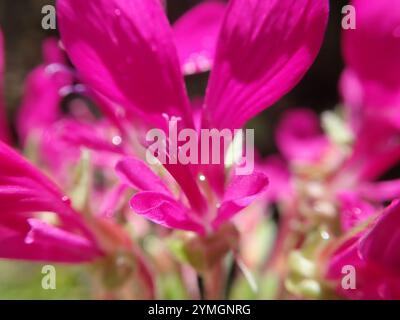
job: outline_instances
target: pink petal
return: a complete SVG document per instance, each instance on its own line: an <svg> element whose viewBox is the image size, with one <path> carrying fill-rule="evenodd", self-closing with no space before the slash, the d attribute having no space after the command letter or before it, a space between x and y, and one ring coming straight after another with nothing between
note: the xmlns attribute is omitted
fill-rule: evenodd
<svg viewBox="0 0 400 320"><path fill-rule="evenodd" d="M379 113L380 115L385 117L399 127L400 127L400 114L399 110L400 100L400 90L397 88L390 88L378 79L375 81L364 81L359 75L349 68L347 68L342 75L340 83L340 90L345 102L345 106L349 112L350 120L355 131L358 132L364 118Z"/></svg>
<svg viewBox="0 0 400 320"><path fill-rule="evenodd" d="M67 205L63 202L63 196L55 185L51 182L34 167L13 150L0 142L0 202L5 211L15 212L44 211L59 212L63 215L70 215L71 211Z"/></svg>
<svg viewBox="0 0 400 320"><path fill-rule="evenodd" d="M103 199L97 213L99 217L108 218L113 218L116 214L123 204L127 188L124 184L119 184L114 187L108 192L106 194L102 193L101 195Z"/></svg>
<svg viewBox="0 0 400 320"><path fill-rule="evenodd" d="M45 223L36 219L29 219L19 216L12 216L4 217L0 217L0 257L10 259L17 259L69 263L74 263L87 262L99 257L100 252L93 249L93 245L89 240L79 235L75 235Z"/></svg>
<svg viewBox="0 0 400 320"><path fill-rule="evenodd" d="M186 126L193 127L190 108L184 85L183 79L175 46L172 42L172 31L159 0L133 0L129 1L119 0L58 0L57 7L61 38L68 54L86 84L102 95L142 117L142 119L158 126L163 126L165 121L161 113L181 117Z"/></svg>
<svg viewBox="0 0 400 320"><path fill-rule="evenodd" d="M6 112L6 107L4 98L3 94L4 86L3 80L4 82L4 67L5 63L4 52L4 44L3 35L1 29L0 30L0 141L6 142L10 142L10 138L9 129L7 125Z"/></svg>
<svg viewBox="0 0 400 320"><path fill-rule="evenodd" d="M259 199L266 190L269 183L268 178L263 173L255 172L250 175L239 175L233 177L225 192L224 197L220 206L217 217L213 220L213 227L218 228L221 224L230 219L236 214L248 206L256 200Z"/></svg>
<svg viewBox="0 0 400 320"><path fill-rule="evenodd" d="M343 53L347 67L342 77L341 84L341 91L344 98L346 107L350 110L350 118L356 131L365 116L369 114L378 114L385 117L400 127L400 76L393 70L400 70L400 63L398 58L400 54L400 6L394 5L391 0L375 1L352 0L352 4L356 11L356 29L344 30L342 40ZM375 26L371 32L371 25Z"/></svg>
<svg viewBox="0 0 400 320"><path fill-rule="evenodd" d="M400 158L400 133L396 125L385 117L375 113L375 115L365 118L359 131L353 150L352 156L347 165L352 174L359 173L359 178L366 181L376 179L396 164Z"/></svg>
<svg viewBox="0 0 400 320"><path fill-rule="evenodd" d="M66 57L64 51L60 48L59 41L58 39L54 38L47 38L43 43L42 47L43 55L43 59L46 64L65 64L66 62Z"/></svg>
<svg viewBox="0 0 400 320"><path fill-rule="evenodd" d="M379 202L386 201L391 201L395 199L400 198L400 179L396 179L396 180L368 183L365 184L360 187L360 192L362 196L371 200Z"/></svg>
<svg viewBox="0 0 400 320"><path fill-rule="evenodd" d="M0 142L0 202L2 206L2 211L0 214L0 225L10 228L9 221L14 221L9 217L14 217L17 225L11 224L11 228L17 228L19 223L25 224L30 215L41 212L50 212L55 214L61 222L62 226L84 238L91 243L92 250L96 256L99 251L93 235L81 217L72 209L69 199L63 195L55 185L37 169L10 148L4 144ZM54 258L56 260L60 257L56 255L46 257L50 260ZM29 230L23 229L25 234L27 238ZM25 249L22 245L21 250Z"/></svg>
<svg viewBox="0 0 400 320"><path fill-rule="evenodd" d="M164 166L168 171L174 178L181 188L190 203L192 209L199 215L204 215L207 205L206 201L197 183L197 176L194 172L193 168L188 165L184 165L177 163L179 164L165 164Z"/></svg>
<svg viewBox="0 0 400 320"><path fill-rule="evenodd" d="M196 232L200 234L204 234L204 228L200 224L193 220L188 209L171 197L163 193L151 192L140 192L133 197L130 203L133 210L138 214L143 216L157 224L159 224L168 228L177 229Z"/></svg>
<svg viewBox="0 0 400 320"><path fill-rule="evenodd" d="M376 209L372 205L367 202L362 200L359 196L354 193L347 192L339 194L340 210L340 220L343 231L348 231L357 226L361 223L365 221L376 213Z"/></svg>
<svg viewBox="0 0 400 320"><path fill-rule="evenodd" d="M60 103L62 98L59 92L59 88L54 86L54 82L50 74L46 73L46 67L42 66L31 72L26 81L25 88L25 92L18 116L18 131L21 139L25 141L30 133L32 133L36 130L44 128L48 125L55 122L60 113Z"/></svg>
<svg viewBox="0 0 400 320"><path fill-rule="evenodd" d="M315 59L321 46L328 17L328 0L231 0L218 42L215 61L206 98L206 117L211 127L226 128L240 128L244 123L264 109L270 106L295 86L305 74Z"/></svg>
<svg viewBox="0 0 400 320"><path fill-rule="evenodd" d="M66 60L58 61L63 58L62 53L59 48L55 48L54 38L44 42L44 58L46 63L36 68L30 73L25 81L24 94L21 106L18 113L17 123L17 127L20 138L24 141L32 134L40 134L42 130L53 124L61 115L61 102L63 98L60 92L62 88L72 84L73 78L70 72L64 64Z"/></svg>
<svg viewBox="0 0 400 320"><path fill-rule="evenodd" d="M43 131L41 137L39 153L40 159L50 170L53 176L57 176L57 180L67 184L69 179L68 171L71 165L76 165L81 157L82 148L90 150L91 160L93 165L102 169L111 171L119 160L127 154L126 145L118 130L107 121L102 120L79 121L69 117L58 121Z"/></svg>
<svg viewBox="0 0 400 320"><path fill-rule="evenodd" d="M285 113L278 126L276 133L276 141L281 152L287 160L297 162L311 162L319 160L323 156L329 145L329 141L322 133L318 116L312 110L303 108L305 109L298 109L290 110Z"/></svg>
<svg viewBox="0 0 400 320"><path fill-rule="evenodd" d="M64 119L56 124L54 133L60 139L71 146L77 148L84 147L97 152L108 152L123 155L124 151L122 147L122 139L118 134L112 135L113 131L115 131L109 123L101 121L91 122L85 122L72 119Z"/></svg>
<svg viewBox="0 0 400 320"><path fill-rule="evenodd" d="M353 237L352 237L344 242L334 253L330 259L328 266L327 273L328 278L342 278L342 268L347 265L356 266L360 265L360 258L358 254L358 242L361 235L359 234Z"/></svg>
<svg viewBox="0 0 400 320"><path fill-rule="evenodd" d="M328 278L338 281L337 290L339 295L352 299L400 299L400 285L399 268L400 262L398 253L399 249L400 238L398 230L399 221L399 202L397 201L385 210L379 217L376 222L349 239L335 251L329 262L327 273ZM351 265L356 269L356 290L343 290L340 284L343 278L342 267Z"/></svg>
<svg viewBox="0 0 400 320"><path fill-rule="evenodd" d="M149 168L147 164L137 159L130 157L119 161L116 167L116 171L122 182L131 187L137 190L142 191L151 191L161 193L167 195L171 195L171 192L159 176L158 176Z"/></svg>
<svg viewBox="0 0 400 320"><path fill-rule="evenodd" d="M385 210L378 219L375 225L365 235L361 240L360 245L360 252L362 256L366 261L377 264L380 264L390 269L399 271L400 265L400 227L400 202L396 201Z"/></svg>
<svg viewBox="0 0 400 320"><path fill-rule="evenodd" d="M221 0L208 0L201 3L183 15L180 19L176 21L173 27L175 41L183 72L188 75L199 72L209 71L213 62L217 40L227 6Z"/></svg>
<svg viewBox="0 0 400 320"><path fill-rule="evenodd" d="M398 57L400 56L400 6L394 3L390 0L372 1L360 0L354 0L350 3L356 8L356 20L357 22L356 29L343 30L343 51L345 60L348 67L357 74L362 81L375 81L380 82L389 88L400 88L400 75L393 70L400 70L400 61ZM374 26L372 30L370 26Z"/></svg>
<svg viewBox="0 0 400 320"><path fill-rule="evenodd" d="M279 156L270 156L258 165L257 170L262 172L268 177L269 181L268 189L266 193L266 197L268 201L275 202L284 198L290 197L293 192L292 187L290 184L290 174L288 166L286 162Z"/></svg>

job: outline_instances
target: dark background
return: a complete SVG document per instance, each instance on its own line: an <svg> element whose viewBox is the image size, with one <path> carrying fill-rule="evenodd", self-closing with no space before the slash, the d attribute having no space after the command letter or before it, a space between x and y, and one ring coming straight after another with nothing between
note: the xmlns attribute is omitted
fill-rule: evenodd
<svg viewBox="0 0 400 320"><path fill-rule="evenodd" d="M268 109L248 125L256 128L256 142L263 154L268 153L274 150L273 137L273 129L280 115L286 108L300 106L310 107L317 111L333 108L339 101L337 86L338 81L343 65L340 49L341 20L342 16L341 11L343 6L347 4L347 0L331 0L331 9L329 25L323 47L315 64L302 81L293 91L279 101L275 106ZM46 31L41 28L42 15L41 10L44 5L54 4L54 0L0 0L0 24L6 40L6 74L5 81L6 87L5 94L10 118L12 118L20 102L23 89L24 78L31 69L41 62L41 42L45 37L58 34L53 31ZM171 21L176 20L181 14L201 0L168 0L168 11ZM191 77L187 80L189 90L192 95L198 95L202 93L206 84L207 75Z"/></svg>

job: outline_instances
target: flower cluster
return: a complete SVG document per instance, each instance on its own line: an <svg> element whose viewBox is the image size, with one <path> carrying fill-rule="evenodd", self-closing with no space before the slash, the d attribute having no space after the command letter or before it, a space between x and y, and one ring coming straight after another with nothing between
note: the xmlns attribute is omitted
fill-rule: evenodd
<svg viewBox="0 0 400 320"><path fill-rule="evenodd" d="M5 120L1 82L4 71L4 56L0 56L0 202L0 258L87 265L97 298L168 298L168 281L184 288L186 298L235 298L235 289L245 285L252 289L252 297L268 298L400 298L399 254L397 248L400 211L400 180L377 180L400 162L400 7L387 0L353 0L357 12L357 29L343 31L343 50L346 66L340 84L343 104L319 117L309 108L290 109L282 118L274 135L280 153L257 161L254 172L244 175L238 174L239 162L229 161L227 148L220 148L220 163L179 163L167 147L162 150L166 162L148 161L146 133L153 129L168 131L171 119L179 129L236 131L291 90L303 77L315 60L323 41L329 12L328 0L204 0L171 25L160 0L56 0L60 39L47 39L43 45L43 62L27 76L22 102L15 123L18 139L14 139ZM185 76L210 72L204 99L190 99L185 86ZM354 287L343 286L343 271L350 265L356 272ZM268 213L278 209L278 220ZM3 54L3 41L0 37L0 54ZM166 136L164 146L173 144ZM20 148L13 148L18 140Z"/></svg>

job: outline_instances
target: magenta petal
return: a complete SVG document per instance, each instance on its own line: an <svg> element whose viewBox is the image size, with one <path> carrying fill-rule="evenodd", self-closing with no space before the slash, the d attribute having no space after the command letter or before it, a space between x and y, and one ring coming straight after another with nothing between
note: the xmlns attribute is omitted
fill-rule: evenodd
<svg viewBox="0 0 400 320"><path fill-rule="evenodd" d="M342 74L340 82L340 90L349 113L353 128L357 133L361 125L364 117L379 113L381 117L384 116L399 127L400 125L400 114L399 110L400 102L400 88L392 88L387 86L377 78L376 81L366 81L359 76L355 71L348 68Z"/></svg>
<svg viewBox="0 0 400 320"><path fill-rule="evenodd" d="M4 67L5 63L4 54L4 50L3 35L1 29L0 30L0 141L7 142L7 144L10 140L9 130L7 125L6 112L6 107L3 94L4 86Z"/></svg>
<svg viewBox="0 0 400 320"><path fill-rule="evenodd" d="M212 71L206 99L206 118L211 126L216 126L220 128L240 128L248 120L264 109L270 106L295 86L307 71L317 56L322 42L328 18L329 5L327 0L252 0L232 0L229 5L218 43L214 66Z"/></svg>
<svg viewBox="0 0 400 320"><path fill-rule="evenodd" d="M54 123L61 116L61 106L62 96L59 91L64 87L72 83L72 78L69 72L65 72L64 66L48 65L49 66L42 65L33 70L28 76L25 82L23 101L18 114L17 125L18 133L24 142L30 134L41 133L46 128Z"/></svg>
<svg viewBox="0 0 400 320"><path fill-rule="evenodd" d="M62 226L72 230L91 243L92 250L96 256L99 251L93 235L81 217L72 208L70 204L70 200L62 194L58 188L46 177L42 173L5 144L0 143L0 201L2 208L0 215L0 225L5 229L13 216L17 222L22 223L28 219L30 215L42 212L50 212L55 214L58 218ZM47 260L58 259L58 257L47 256ZM29 230L25 231L25 238ZM12 228L17 226L11 225ZM74 248L69 249L74 250Z"/></svg>
<svg viewBox="0 0 400 320"><path fill-rule="evenodd" d="M201 3L182 16L173 26L174 37L183 71L187 75L199 72L209 71L213 62L217 40L224 16L226 10L226 6L222 1L208 0Z"/></svg>
<svg viewBox="0 0 400 320"><path fill-rule="evenodd" d="M30 72L25 81L22 104L18 112L17 127L20 138L25 141L28 136L34 134L40 134L42 130L53 124L61 116L61 102L63 97L60 93L61 89L72 84L73 80L72 74L66 65L66 58L64 52L59 48L57 39L49 38L43 42L43 57L44 63Z"/></svg>
<svg viewBox="0 0 400 320"><path fill-rule="evenodd" d="M285 113L277 128L276 137L277 143L280 150L287 160L296 162L309 161L316 161L321 158L329 145L329 141L322 133L319 123L319 118L312 110L303 108L305 109L296 109L288 111Z"/></svg>
<svg viewBox="0 0 400 320"><path fill-rule="evenodd" d="M370 200L379 202L384 201L391 201L400 198L400 179L396 179L396 180L377 182L370 183L366 183L360 186L360 192L362 196Z"/></svg>
<svg viewBox="0 0 400 320"><path fill-rule="evenodd" d="M355 227L369 218L376 213L376 209L372 205L367 202L362 200L359 196L355 194L350 192L346 192L339 195L340 209L340 219L342 230L346 232Z"/></svg>
<svg viewBox="0 0 400 320"><path fill-rule="evenodd" d="M122 106L129 108L151 123L161 126L165 121L161 113L165 113L171 116L179 116L187 126L193 127L189 102L186 94L178 57L175 46L172 42L172 31L159 0L89 0L85 1L77 0L57 0L57 8L61 38L67 52L86 84L96 91Z"/></svg>
<svg viewBox="0 0 400 320"><path fill-rule="evenodd" d="M345 102L345 106L349 108L353 126L357 131L364 116L369 114L387 117L389 121L393 121L399 128L400 124L400 78L399 73L393 70L400 70L400 62L398 58L400 54L400 7L391 0L373 1L353 0L352 4L356 11L356 29L343 30L342 45L343 53L347 67L342 77L341 84L341 91ZM370 26L374 26L373 31Z"/></svg>
<svg viewBox="0 0 400 320"><path fill-rule="evenodd" d="M334 253L330 259L327 270L327 274L328 278L332 278L333 279L342 277L342 268L347 265L358 266L360 263L360 258L358 254L358 242L361 235L359 234L349 239L338 248Z"/></svg>
<svg viewBox="0 0 400 320"><path fill-rule="evenodd" d="M348 168L344 168L355 173L359 173L359 177L363 180L370 181L377 178L386 172L398 162L400 158L400 148L399 131L396 125L383 116L376 114L364 119L358 134L357 139L353 148L353 153L347 164Z"/></svg>
<svg viewBox="0 0 400 320"><path fill-rule="evenodd" d="M268 189L266 193L266 197L268 201L274 202L291 197L293 193L293 189L290 183L290 172L287 163L279 156L270 156L264 161L258 165L257 170L263 172L267 176L269 180L269 184Z"/></svg>
<svg viewBox="0 0 400 320"><path fill-rule="evenodd" d="M200 224L193 220L188 209L171 197L163 193L151 192L140 192L133 197L130 203L133 210L138 214L143 216L157 224L159 224L168 228L177 229L196 232L200 234L204 234L204 228Z"/></svg>
<svg viewBox="0 0 400 320"><path fill-rule="evenodd" d="M148 165L141 161L132 157L129 158L124 158L123 160L119 161L116 167L116 171L121 180L127 185L137 190L142 191L151 191L161 193L167 195L172 195L168 188L165 184L160 177L159 177L150 169Z"/></svg>
<svg viewBox="0 0 400 320"><path fill-rule="evenodd" d="M360 244L360 252L362 256L366 261L377 264L380 264L394 270L399 270L400 266L400 227L400 202L396 201L385 210L378 219L375 225L362 237Z"/></svg>
<svg viewBox="0 0 400 320"><path fill-rule="evenodd" d="M24 212L41 211L60 212L60 214L70 215L70 210L63 200L63 196L55 185L52 183L34 167L13 150L0 142L0 202L5 212Z"/></svg>
<svg viewBox="0 0 400 320"><path fill-rule="evenodd" d="M335 280L337 284L336 290L339 295L346 298L353 299L373 300L380 299L390 300L393 299L399 299L400 295L400 286L398 274L388 269L383 265L380 265L370 261L366 261L359 253L360 240L364 233L360 233L345 242L334 254L331 258L328 265L327 276L330 280ZM351 290L347 290L342 287L341 283L344 276L343 270L349 266L354 267L356 272L356 288Z"/></svg>
<svg viewBox="0 0 400 320"><path fill-rule="evenodd" d="M68 263L73 263L88 262L100 256L100 252L96 250L88 239L79 235L75 235L45 223L36 219L27 219L21 216L3 216L0 219L0 257L10 259L18 259L40 261L46 261Z"/></svg>
<svg viewBox="0 0 400 320"><path fill-rule="evenodd" d="M125 200L125 196L127 188L124 184L118 184L105 194L101 193L103 199L96 214L100 217L109 218L113 218L116 214L118 212L118 208L121 208Z"/></svg>
<svg viewBox="0 0 400 320"><path fill-rule="evenodd" d="M124 151L122 147L122 138L116 133L113 137L111 134L115 131L108 122L103 121L89 122L79 121L72 119L63 119L54 126L54 132L48 132L48 134L57 135L57 138L68 144L72 147L79 149L81 147L85 147L96 152L108 152L123 155Z"/></svg>
<svg viewBox="0 0 400 320"><path fill-rule="evenodd" d="M370 1L366 0L354 0L350 3L355 7L357 23L356 29L343 30L343 50L345 59L347 66L351 69L364 81L380 82L389 88L400 88L400 75L393 70L400 70L400 6L391 0ZM370 26L374 26L372 30Z"/></svg>
<svg viewBox="0 0 400 320"><path fill-rule="evenodd" d="M213 222L213 227L217 228L224 222L232 218L236 214L262 196L262 195L267 189L269 182L267 177L263 173L255 172L250 175L238 175L233 177L225 192L224 196L216 217Z"/></svg>
<svg viewBox="0 0 400 320"><path fill-rule="evenodd" d="M65 64L66 62L66 57L64 51L60 48L59 41L57 38L47 38L43 43L42 47L43 55L43 59L46 64Z"/></svg>

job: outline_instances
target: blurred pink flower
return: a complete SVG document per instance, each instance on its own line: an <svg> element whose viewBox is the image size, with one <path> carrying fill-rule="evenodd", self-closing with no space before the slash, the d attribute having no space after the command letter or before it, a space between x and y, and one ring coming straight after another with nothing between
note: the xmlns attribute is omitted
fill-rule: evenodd
<svg viewBox="0 0 400 320"><path fill-rule="evenodd" d="M300 163L304 162L311 163L320 161L330 146L328 138L324 134L321 129L318 115L310 109L304 108L297 108L286 112L285 112L278 125L276 132L276 140L280 153L284 156L286 160L296 163Z"/></svg>
<svg viewBox="0 0 400 320"><path fill-rule="evenodd" d="M275 140L278 148L279 154L269 156L264 160L258 161L258 169L265 173L270 179L270 185L266 194L269 202L286 201L293 198L296 191L293 182L294 175L293 166L304 165L308 166L320 164L328 156L332 146L328 138L321 129L318 115L312 109L306 108L295 108L285 111L277 125L275 133Z"/></svg>
<svg viewBox="0 0 400 320"><path fill-rule="evenodd" d="M346 67L342 77L340 85L345 104L354 133L354 140L353 153L342 169L338 180L352 182L353 187L352 191L357 191L360 198L379 203L400 197L400 180L377 182L375 181L392 168L400 159L400 59L400 6L389 0L376 1L360 0L354 0L350 3L355 7L357 15L357 24L356 29L343 30L342 46Z"/></svg>
<svg viewBox="0 0 400 320"><path fill-rule="evenodd" d="M172 25L174 39L176 46L183 73L187 75L210 70L213 64L215 49L219 33L223 20L226 9L226 4L220 0L206 0L187 12Z"/></svg>
<svg viewBox="0 0 400 320"><path fill-rule="evenodd" d="M62 88L72 85L73 79L71 72L66 65L66 59L63 52L58 46L58 41L53 38L49 38L43 44L43 63L30 72L25 82L24 94L21 106L18 113L17 124L17 128L19 136L23 143L26 143L28 138L32 138L35 136L40 136L43 130L47 128L55 122L60 119L62 115L61 104L63 97L60 92Z"/></svg>
<svg viewBox="0 0 400 320"><path fill-rule="evenodd" d="M400 115L399 111L400 101L400 62L399 58L400 54L400 5L390 0L373 1L365 0L354 0L350 3L356 8L356 29L344 30L342 42L343 53L346 64L346 69L342 76L341 89L344 99L349 110L353 125L357 131L365 117L373 117L377 115L395 123L399 128L400 124Z"/></svg>
<svg viewBox="0 0 400 320"><path fill-rule="evenodd" d="M345 241L333 254L328 263L327 275L328 279L337 281L337 290L339 294L345 297L353 299L400 299L400 258L399 260L400 240L399 226L400 224L400 201L395 201L379 215L377 219L364 230L358 233ZM356 272L356 288L347 290L341 287L341 279L345 276L342 272L343 267L348 265L353 266Z"/></svg>
<svg viewBox="0 0 400 320"><path fill-rule="evenodd" d="M5 144L0 143L0 202L2 206L2 212L0 216L0 257L4 258L75 263L91 261L102 256L102 252L97 243L93 234L87 226L83 217L74 210L71 206L70 200L46 177L36 168ZM40 215L45 213L49 213L53 215L54 224L45 222Z"/></svg>

